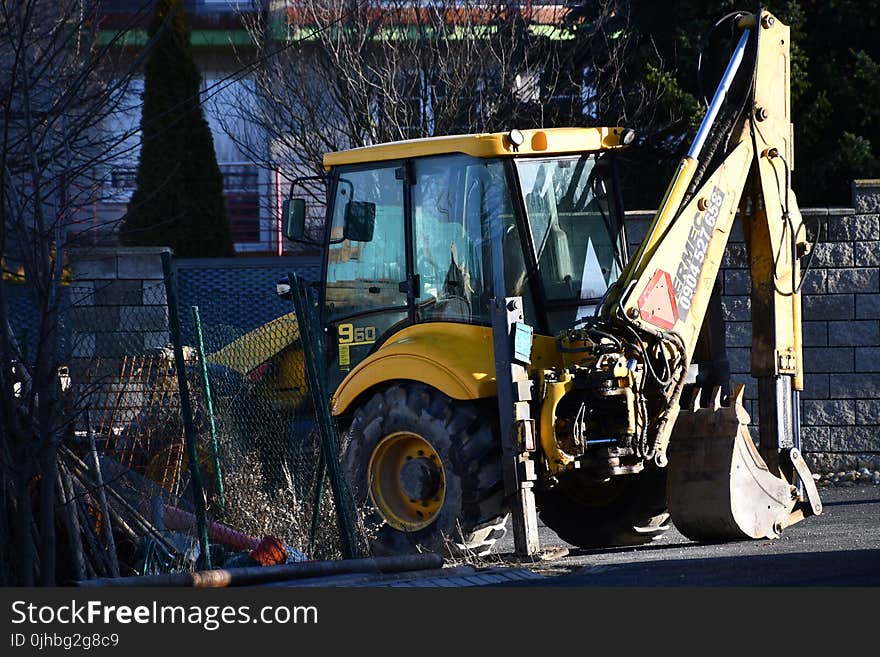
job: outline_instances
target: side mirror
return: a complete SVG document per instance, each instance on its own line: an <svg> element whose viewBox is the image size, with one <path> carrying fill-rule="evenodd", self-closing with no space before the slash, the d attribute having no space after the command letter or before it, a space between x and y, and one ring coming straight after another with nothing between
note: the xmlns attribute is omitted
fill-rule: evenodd
<svg viewBox="0 0 880 657"><path fill-rule="evenodd" d="M349 201L346 206L343 238L354 241L367 242L372 240L374 231L376 207L375 203L358 201Z"/></svg>
<svg viewBox="0 0 880 657"><path fill-rule="evenodd" d="M305 218L306 212L305 199L299 198L290 199L284 200L282 204L282 220L285 227L285 234L288 239L293 240L302 240L305 234Z"/></svg>

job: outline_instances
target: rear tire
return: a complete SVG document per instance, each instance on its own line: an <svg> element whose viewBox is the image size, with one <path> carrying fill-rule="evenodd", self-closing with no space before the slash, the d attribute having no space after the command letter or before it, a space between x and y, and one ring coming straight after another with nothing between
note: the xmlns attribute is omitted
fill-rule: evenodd
<svg viewBox="0 0 880 657"><path fill-rule="evenodd" d="M403 554L424 551L485 555L506 532L508 512L504 501L501 462L501 448L494 417L478 403L454 400L426 385L413 382L401 382L377 392L355 411L352 422L343 438L342 463L357 506L365 511L367 525L378 528L370 541L372 552L377 555ZM423 440L429 456L436 456L440 466L426 479L443 479L423 499L430 500L429 519L415 518L418 506L407 505L407 498L419 496L406 494L402 484L400 494L395 498L397 483L395 465ZM377 490L375 483L379 472L386 472L384 487ZM382 459L390 461L390 466L377 465Z"/></svg>
<svg viewBox="0 0 880 657"><path fill-rule="evenodd" d="M660 539L671 525L666 505L666 469L652 469L636 474L619 476L600 484L588 484L579 479L577 473L573 473L566 479L562 479L556 487L548 491L536 492L536 500L541 520L563 540L580 548L598 548L642 545Z"/></svg>

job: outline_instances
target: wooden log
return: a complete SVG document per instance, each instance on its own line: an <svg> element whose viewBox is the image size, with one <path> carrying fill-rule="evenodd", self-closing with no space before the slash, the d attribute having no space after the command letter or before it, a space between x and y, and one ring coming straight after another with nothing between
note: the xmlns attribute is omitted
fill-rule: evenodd
<svg viewBox="0 0 880 657"><path fill-rule="evenodd" d="M66 494L70 500L71 516L75 518L79 533L79 540L85 575L89 579L95 578L99 575L83 544L83 528L79 518L78 498L79 494L75 488L75 483L68 469L65 467L63 459L59 459L58 466L65 488Z"/></svg>
<svg viewBox="0 0 880 657"><path fill-rule="evenodd" d="M83 528L83 532L96 576L101 577L107 577L110 573L109 566L106 561L106 557L101 549L91 518L86 507L85 498L77 500L76 505L80 518L80 523Z"/></svg>
<svg viewBox="0 0 880 657"><path fill-rule="evenodd" d="M111 486L105 484L105 489L113 499L128 515L129 520L141 529L143 533L150 536L160 543L164 549L172 555L179 555L180 551L167 540L164 535L120 494ZM89 481L87 474L88 468L78 457L67 449L62 447L65 452L65 458L69 459L76 468L75 475L83 484L92 487L95 483Z"/></svg>
<svg viewBox="0 0 880 657"><path fill-rule="evenodd" d="M115 530L125 535L129 539L135 542L140 541L140 536L129 525L124 517L118 511L113 504L109 504L109 511L114 521L114 526Z"/></svg>
<svg viewBox="0 0 880 657"><path fill-rule="evenodd" d="M96 485L97 500L102 514L102 531L107 548L107 552L111 573L115 578L120 576L119 566L108 503L96 446L94 434L91 427L89 409L85 408L85 415L90 448L89 452L91 463L90 462L92 476Z"/></svg>
<svg viewBox="0 0 880 657"><path fill-rule="evenodd" d="M59 510L68 536L68 541L74 568L74 574L77 581L85 578L85 560L83 549L81 531L75 507L75 499L70 482L64 480L60 461L56 468L56 482L58 494L61 502Z"/></svg>

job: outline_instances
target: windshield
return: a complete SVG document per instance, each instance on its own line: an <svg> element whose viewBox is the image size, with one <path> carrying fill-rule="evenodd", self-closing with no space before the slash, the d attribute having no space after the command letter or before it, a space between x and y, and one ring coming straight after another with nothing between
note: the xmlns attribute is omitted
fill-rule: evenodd
<svg viewBox="0 0 880 657"><path fill-rule="evenodd" d="M516 162L536 254L539 272L548 302L570 302L581 306L570 320L578 319L589 313L611 284L618 278L623 264L618 242L617 222L610 193L610 164L606 156L583 155L538 159L523 159Z"/></svg>

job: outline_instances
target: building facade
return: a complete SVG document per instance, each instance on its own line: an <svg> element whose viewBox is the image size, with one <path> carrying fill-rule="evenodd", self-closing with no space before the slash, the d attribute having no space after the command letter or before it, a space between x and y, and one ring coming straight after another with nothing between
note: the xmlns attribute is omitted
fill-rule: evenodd
<svg viewBox="0 0 880 657"><path fill-rule="evenodd" d="M297 3L290 0L184 0L192 30L191 41L195 62L202 74L203 107L213 135L216 156L223 175L227 215L237 255L279 255L300 248L283 240L280 222L281 203L292 181L299 176L315 174L316 150L306 154L296 153L279 132L298 120L280 111L278 125L269 125L273 112L251 106L258 101L256 76L274 75L289 89L300 82L322 92L321 71L304 66L294 69L272 68L272 51L285 49L293 40L304 39L307 59L313 24L346 11L347 3L309 2ZM136 75L129 82L118 112L100 128L110 135L130 135L118 147L119 152L93 184L92 203L85 210L91 215L82 220L84 243L109 245L116 243L116 229L134 190L138 161L143 75ZM394 116L396 130L379 131L372 136L383 141L451 130L470 131L474 123L463 116L460 127L448 120L440 127L434 110L449 103L438 95L439 84L426 82L423 67L411 71L403 69L406 79L398 82L409 90L393 99L396 105L405 107L406 120ZM152 9L140 0L103 0L100 42L116 49L121 69L143 55ZM380 24L382 12L394 10L396 22L404 18L405 29L418 29L419 17L406 12L420 3L370 2L367 23ZM325 150L348 147L343 128L338 139L334 134L333 122L345 123L348 119L329 110L320 115L321 126L313 119L315 133L326 132ZM560 4L522 2L530 21L551 24L558 21L564 10ZM537 87L540 81L533 71L524 70L513 78L524 102L539 106ZM380 96L372 99L368 122L390 121ZM459 4L469 12L467 20L473 24L475 12L491 11L467 0ZM480 103L479 97L452 103L470 111ZM262 77L262 96L272 86ZM316 20L317 6L325 12ZM444 7L459 6L445 2ZM317 39L312 47L321 47Z"/></svg>

